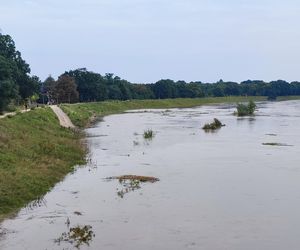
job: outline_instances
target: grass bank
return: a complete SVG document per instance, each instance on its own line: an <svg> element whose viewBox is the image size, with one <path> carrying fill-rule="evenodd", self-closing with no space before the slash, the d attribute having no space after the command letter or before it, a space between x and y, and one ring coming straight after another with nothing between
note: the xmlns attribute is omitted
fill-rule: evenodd
<svg viewBox="0 0 300 250"><path fill-rule="evenodd" d="M105 116L111 114L119 113L123 112L127 110L139 109L143 109L172 108L185 108L198 106L207 104L226 103L234 103L247 101L251 100L258 101L263 101L267 99L266 97L225 97L203 98L199 98L191 99L187 98L181 99L172 99L150 100L140 100L118 101L107 101L103 102L70 104L64 104L60 106L68 115L72 121L76 126L83 127L87 126L93 117L100 117Z"/></svg>
<svg viewBox="0 0 300 250"><path fill-rule="evenodd" d="M74 166L84 162L85 154L85 148L78 142L81 137L80 133L65 129L60 127L58 120L50 108L38 109L11 117L0 119L0 221L5 217L15 212L29 202L43 195L48 191L68 173L72 171Z"/></svg>

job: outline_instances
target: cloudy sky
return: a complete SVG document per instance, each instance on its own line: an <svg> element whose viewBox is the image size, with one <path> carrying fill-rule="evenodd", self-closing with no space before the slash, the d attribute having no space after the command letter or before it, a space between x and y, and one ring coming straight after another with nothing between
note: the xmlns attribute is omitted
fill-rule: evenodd
<svg viewBox="0 0 300 250"><path fill-rule="evenodd" d="M220 79L238 81L250 79L276 80L274 79L300 80L300 0L155 0L0 0L0 26L2 33L11 35L23 57L31 66L32 72L43 79L51 74L55 77L67 70L85 67L93 71L101 73L112 72L132 82L153 82L163 78L178 80L212 82Z"/></svg>

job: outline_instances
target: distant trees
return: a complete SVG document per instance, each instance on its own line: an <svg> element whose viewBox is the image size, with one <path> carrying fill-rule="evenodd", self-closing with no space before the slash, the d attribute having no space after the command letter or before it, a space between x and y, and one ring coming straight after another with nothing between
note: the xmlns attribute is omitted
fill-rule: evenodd
<svg viewBox="0 0 300 250"><path fill-rule="evenodd" d="M184 81L179 81L175 82L170 79L163 79L151 84L133 84L111 73L106 74L103 76L83 68L67 72L63 74L74 78L79 94L79 101L84 102L111 100L145 99L187 98L212 97L237 96L269 96L274 93L275 96L282 95L300 94L300 83L298 82L289 83L281 80L275 81L269 83L258 80L248 80L241 83L220 81L213 83L192 82L188 83Z"/></svg>

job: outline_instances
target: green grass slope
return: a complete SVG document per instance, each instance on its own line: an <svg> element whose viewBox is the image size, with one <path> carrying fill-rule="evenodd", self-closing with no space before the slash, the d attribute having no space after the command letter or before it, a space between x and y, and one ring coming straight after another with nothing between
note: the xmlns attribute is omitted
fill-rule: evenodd
<svg viewBox="0 0 300 250"><path fill-rule="evenodd" d="M34 110L8 118L0 119L0 220L24 206L29 202L43 195L73 169L74 166L84 162L85 154L85 149L78 141L81 136L78 132L73 132L72 130L61 128L57 119L53 112L48 108Z"/></svg>

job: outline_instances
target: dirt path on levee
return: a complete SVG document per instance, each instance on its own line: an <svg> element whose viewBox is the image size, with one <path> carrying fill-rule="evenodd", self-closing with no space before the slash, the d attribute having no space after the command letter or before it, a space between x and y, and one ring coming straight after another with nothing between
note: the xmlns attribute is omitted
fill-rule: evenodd
<svg viewBox="0 0 300 250"><path fill-rule="evenodd" d="M3 118L7 117L8 116L13 116L17 114L17 112L9 112L7 113L6 113L2 115L0 115L0 119ZM23 110L19 111L22 113L24 113L30 111L30 109L25 109Z"/></svg>
<svg viewBox="0 0 300 250"><path fill-rule="evenodd" d="M62 109L56 105L52 105L50 106L51 108L58 118L61 126L67 128L75 128L74 124L72 122L69 117L68 117L66 113L64 113Z"/></svg>

